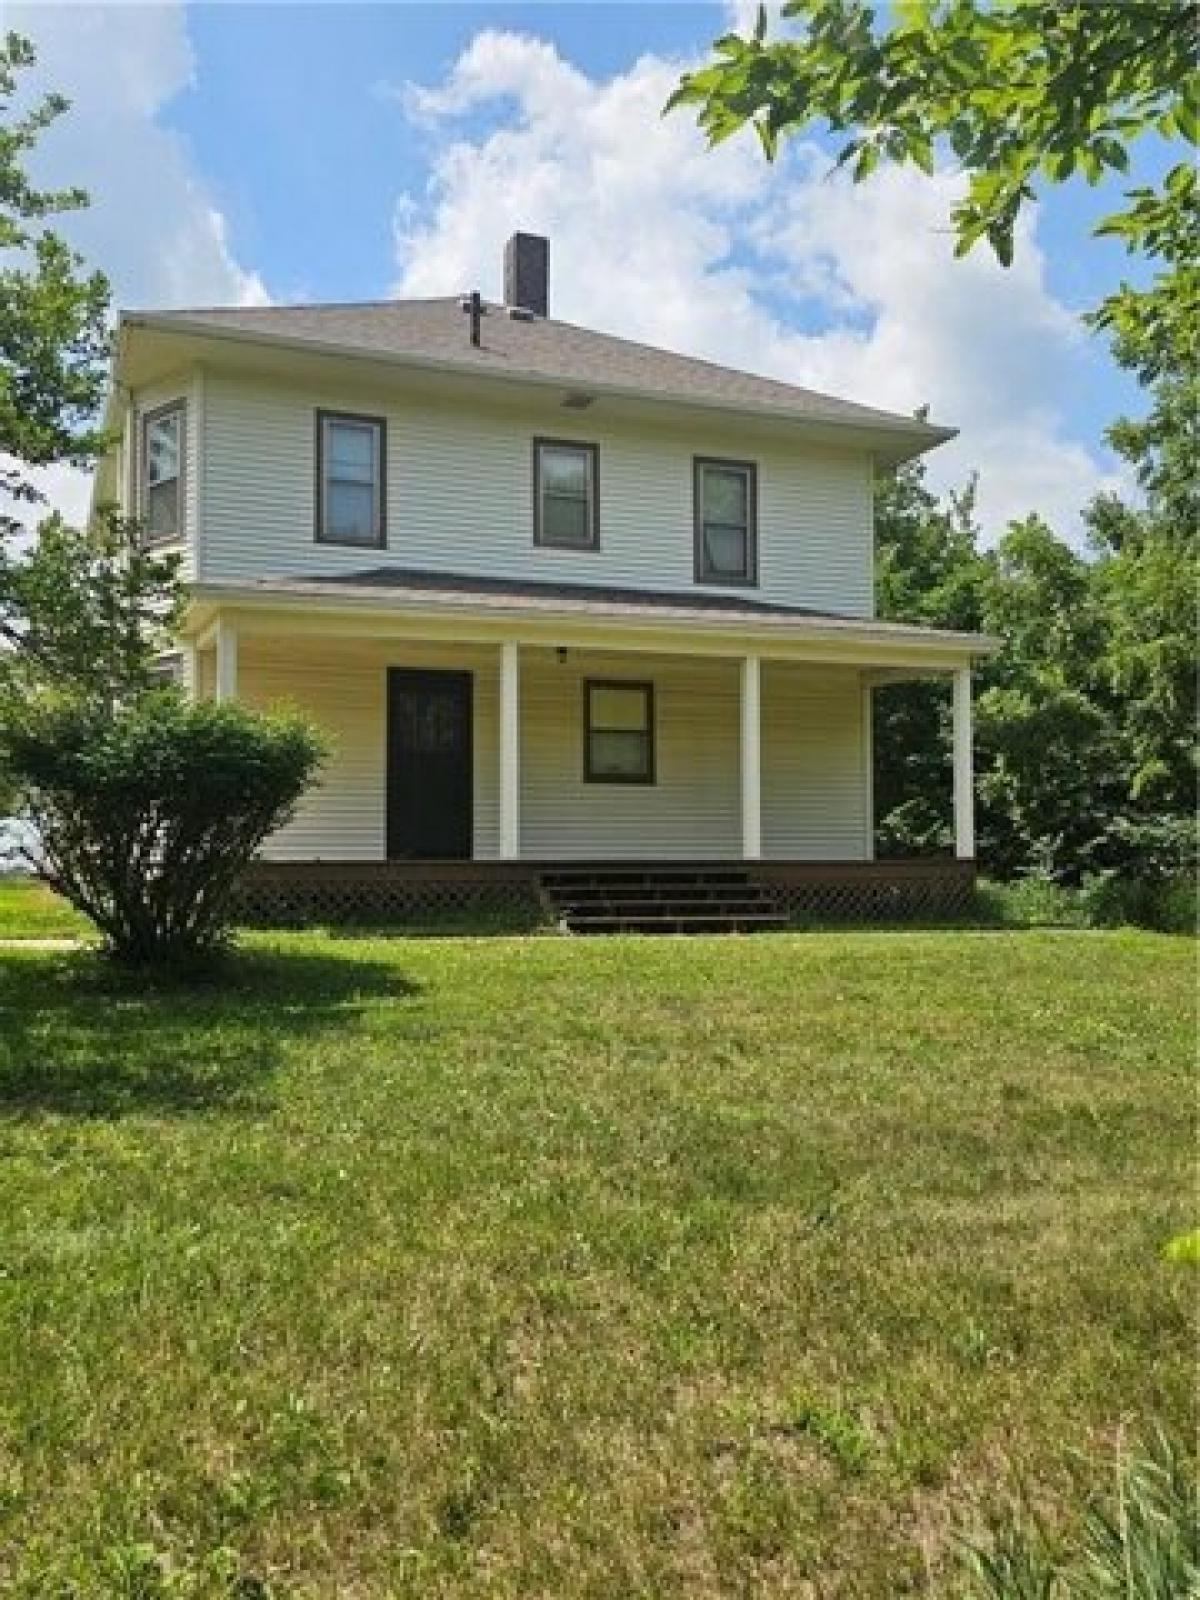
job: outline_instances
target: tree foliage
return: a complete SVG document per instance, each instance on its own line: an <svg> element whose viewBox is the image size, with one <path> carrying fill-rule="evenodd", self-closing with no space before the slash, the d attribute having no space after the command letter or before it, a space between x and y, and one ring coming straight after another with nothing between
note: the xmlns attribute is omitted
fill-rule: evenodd
<svg viewBox="0 0 1200 1600"><path fill-rule="evenodd" d="M238 880L266 836L287 821L320 760L321 743L305 719L286 714L267 715L234 705L190 703L170 689L146 693L114 709L93 699L53 694L30 696L0 724L0 744L6 764L19 778L28 817L39 833L38 873L96 925L113 957L133 966L189 963L219 944L229 926Z"/></svg>
<svg viewBox="0 0 1200 1600"><path fill-rule="evenodd" d="M104 441L95 419L104 390L109 286L102 273L85 271L81 259L48 224L50 218L85 205L87 197L78 189L51 191L37 189L27 177L26 162L41 135L68 107L66 99L50 94L21 114L15 109L22 73L34 65L34 49L28 40L10 31L0 45L0 459L0 495L16 505L11 510L0 506L0 541L20 528L19 506L34 506L44 499L31 470L62 462L84 467L95 458Z"/></svg>
<svg viewBox="0 0 1200 1600"><path fill-rule="evenodd" d="M0 700L47 688L89 696L112 706L158 682L160 659L178 630L183 608L178 557L144 548L138 524L111 509L102 512L90 532L81 532L54 516L42 524L36 542L23 550L0 544L0 647Z"/></svg>
<svg viewBox="0 0 1200 1600"><path fill-rule="evenodd" d="M1146 422L1116 424L1110 435L1130 457L1146 490L1144 505L1102 497L1087 512L1092 551L1075 551L1036 516L1012 526L991 551L980 550L967 495L942 504L925 487L923 466L909 466L880 484L877 518L878 600L882 614L928 625L978 629L1000 636L1004 648L977 672L977 757L980 855L990 872L1003 877L1039 874L1067 883L1115 877L1124 909L1136 911L1138 895L1188 871L1195 849L1198 554L1194 475L1187 445L1195 413L1181 402L1176 380L1163 379ZM917 682L881 689L875 696L876 797L881 849L902 853L946 847L951 838L949 705L945 687Z"/></svg>
<svg viewBox="0 0 1200 1600"><path fill-rule="evenodd" d="M175 688L161 688L165 654L178 634L185 610L177 559L145 549L137 522L101 507L86 532L49 517L32 543L14 540L21 517L7 512L0 519L0 803L16 804L37 837L29 857L36 871L97 925L111 954L128 963L161 964L191 960L219 943L229 925L237 881L265 836L286 821L321 759L320 737L302 718L187 701ZM47 218L86 203L81 191L38 191L25 173L36 140L67 106L51 94L21 116L13 113L19 75L35 61L30 43L11 33L0 47L0 478L0 489L19 511L40 501L35 470L60 461L85 466L106 443L94 420L104 391L108 287L47 227Z"/></svg>
<svg viewBox="0 0 1200 1600"><path fill-rule="evenodd" d="M764 11L750 38L730 33L715 41L711 64L684 77L667 107L696 106L699 123L715 144L751 124L772 158L782 138L815 126L842 138L836 160L861 182L882 163L911 164L930 174L943 150L968 177L968 188L952 214L959 254L986 238L1002 263L1012 260L1016 219L1044 186L1081 174L1090 183L1130 170L1130 146L1143 135L1196 143L1200 89L1196 67L1200 14L1192 0L1012 0L989 6L974 0L899 0L887 10L861 0L791 0L782 10L799 32L768 42ZM1096 313L1098 323L1139 343L1143 378L1151 379L1195 353L1200 281L1193 245L1199 215L1195 166L1181 160L1157 190L1143 185L1128 191L1126 209L1103 221L1099 230L1122 238L1131 252L1166 263L1150 288L1121 287Z"/></svg>

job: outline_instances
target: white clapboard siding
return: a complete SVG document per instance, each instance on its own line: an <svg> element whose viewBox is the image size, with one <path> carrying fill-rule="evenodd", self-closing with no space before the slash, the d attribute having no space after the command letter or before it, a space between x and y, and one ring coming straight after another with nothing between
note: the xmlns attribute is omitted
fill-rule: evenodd
<svg viewBox="0 0 1200 1600"><path fill-rule="evenodd" d="M864 857L870 775L864 771L865 748L862 729L862 694L858 673L849 670L827 672L767 661L763 668L762 713L762 814L764 855L778 859L855 860Z"/></svg>
<svg viewBox="0 0 1200 1600"><path fill-rule="evenodd" d="M553 652L530 650L522 655L522 854L555 858L692 857L728 858L740 852L738 663L666 656L655 657L570 651L562 663ZM651 682L654 688L656 781L648 786L584 781L584 683L589 678Z"/></svg>
<svg viewBox="0 0 1200 1600"><path fill-rule="evenodd" d="M738 664L727 660L569 651L562 661L554 651L530 648L521 651L521 853L530 859L737 858L741 850ZM244 637L239 648L239 695L253 704L291 703L308 711L325 729L333 750L318 787L302 800L295 820L271 839L264 854L273 859L375 860L386 854L386 672L389 665L471 670L475 676L474 847L476 858L494 858L498 851L498 654L491 649L416 643L298 643ZM862 856L866 821L858 675L767 663L763 680L763 829L765 854L774 858L855 859ZM655 689L656 783L646 786L587 783L583 776L583 684L588 677L650 681Z"/></svg>
<svg viewBox="0 0 1200 1600"><path fill-rule="evenodd" d="M239 698L257 706L290 705L307 712L324 732L331 750L316 787L302 798L294 820L271 838L264 853L269 859L380 860L386 855L386 686L388 666L472 671L474 680L474 853L477 858L494 858L498 852L498 751L497 728L498 662L496 651L430 644L344 644L303 647L245 637L239 645Z"/></svg>
<svg viewBox="0 0 1200 1600"><path fill-rule="evenodd" d="M778 443L698 419L695 428L634 426L604 420L602 411L575 414L549 402L543 410L514 411L417 399L397 385L389 389L300 388L262 378L205 373L201 578L224 580L351 572L386 565L508 577L690 591L694 586L692 466L694 454L753 459L759 464L759 598L855 615L869 615L872 607L872 517L870 465L866 453ZM387 423L387 549L341 548L314 542L315 412L318 407L383 415ZM534 547L532 536L532 440L537 434L571 438L599 445L599 551L566 551Z"/></svg>

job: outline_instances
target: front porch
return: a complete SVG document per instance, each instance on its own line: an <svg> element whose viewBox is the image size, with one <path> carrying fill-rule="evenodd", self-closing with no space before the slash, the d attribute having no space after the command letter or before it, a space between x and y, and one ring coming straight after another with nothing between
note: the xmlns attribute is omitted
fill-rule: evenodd
<svg viewBox="0 0 1200 1600"><path fill-rule="evenodd" d="M497 646L401 636L389 640L298 636L223 623L195 661L196 692L265 706L288 702L307 712L325 729L332 749L321 779L292 822L267 844L266 859L354 862L453 856L480 861L630 860L861 861L873 858L870 711L873 688L900 675L897 667L786 660L755 654L736 657L504 643ZM463 765L469 823L462 848L410 848L389 829L398 777L389 755L389 673L469 677L472 691ZM606 782L587 771L585 692L594 683L648 685L652 691L653 776L642 783ZM956 857L974 858L969 665L954 669Z"/></svg>
<svg viewBox="0 0 1200 1600"><path fill-rule="evenodd" d="M683 874L737 874L742 908L817 914L934 914L960 903L974 876L970 672L973 638L875 623L787 616L719 618L615 617L605 611L502 619L467 605L418 617L377 603L368 616L341 605L306 606L255 595L258 604L217 605L187 641L186 671L195 693L266 707L286 702L308 713L326 732L331 750L320 780L285 827L269 840L246 888L249 906L265 913L375 916L523 902L545 907L556 874L593 869L602 900L623 873L668 875L645 896L685 911L668 892ZM871 727L872 694L883 684L933 674L953 683L955 858L940 861L874 862Z"/></svg>
<svg viewBox="0 0 1200 1600"><path fill-rule="evenodd" d="M888 861L627 862L523 861L258 862L244 882L241 901L244 916L273 925L305 925L314 921L383 923L479 913L528 917L530 922L560 922L570 928L579 893L563 895L563 883L585 883L601 900L605 926L576 926L573 931L710 931L719 927L747 932L800 919L823 921L895 921L935 919L967 911L974 887L976 864L947 857ZM714 881L737 902L731 910L727 898L713 896Z"/></svg>

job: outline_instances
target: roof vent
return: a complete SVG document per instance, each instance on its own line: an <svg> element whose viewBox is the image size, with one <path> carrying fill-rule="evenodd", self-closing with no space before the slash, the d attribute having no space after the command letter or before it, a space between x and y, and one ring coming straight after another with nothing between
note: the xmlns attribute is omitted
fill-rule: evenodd
<svg viewBox="0 0 1200 1600"><path fill-rule="evenodd" d="M512 234L506 245L504 256L504 300L509 307L520 308L536 316L544 317L548 316L548 266L549 246L546 237L520 232Z"/></svg>
<svg viewBox="0 0 1200 1600"><path fill-rule="evenodd" d="M561 402L564 408L580 410L585 410L593 404L594 396L583 392L574 391L566 393Z"/></svg>
<svg viewBox="0 0 1200 1600"><path fill-rule="evenodd" d="M470 341L472 346L477 347L481 344L481 321L483 316L487 314L487 309L478 290L462 297L459 302L460 310L470 315Z"/></svg>

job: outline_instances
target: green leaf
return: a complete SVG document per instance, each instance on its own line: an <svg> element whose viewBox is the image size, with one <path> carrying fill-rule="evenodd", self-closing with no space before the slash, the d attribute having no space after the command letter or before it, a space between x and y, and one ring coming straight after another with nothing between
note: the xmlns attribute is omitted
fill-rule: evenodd
<svg viewBox="0 0 1200 1600"><path fill-rule="evenodd" d="M1200 1266L1200 1227L1173 1237L1164 1244L1161 1252L1164 1260L1176 1264Z"/></svg>
<svg viewBox="0 0 1200 1600"><path fill-rule="evenodd" d="M915 134L909 138L908 153L914 164L927 175L932 175L934 170L934 159L932 145L928 138Z"/></svg>
<svg viewBox="0 0 1200 1600"><path fill-rule="evenodd" d="M777 153L778 143L778 132L768 119L756 119L754 126L765 155L769 161L774 161Z"/></svg>
<svg viewBox="0 0 1200 1600"><path fill-rule="evenodd" d="M864 143L859 150L853 171L853 179L855 183L860 183L869 177L877 168L881 159L879 147L873 143Z"/></svg>

